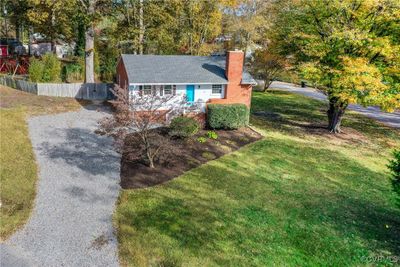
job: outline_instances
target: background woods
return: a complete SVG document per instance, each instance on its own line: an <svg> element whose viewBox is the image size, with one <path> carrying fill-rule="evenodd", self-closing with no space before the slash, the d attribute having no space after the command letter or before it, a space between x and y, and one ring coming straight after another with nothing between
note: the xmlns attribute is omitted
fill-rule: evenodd
<svg viewBox="0 0 400 267"><path fill-rule="evenodd" d="M84 77L88 83L95 80L112 81L117 59L120 53L151 54L174 54L207 55L214 52L221 52L227 48L231 49L238 48L246 50L251 46L264 42L263 33L268 23L266 12L269 2L257 0L211 0L207 1L175 0L81 0L68 1L34 0L23 1L5 0L2 4L2 18L3 25L8 27L2 27L2 36L16 37L26 44L31 41L33 33L38 33L52 44L63 43L74 44L74 50L71 56L83 58L85 63Z"/></svg>
<svg viewBox="0 0 400 267"><path fill-rule="evenodd" d="M340 132L341 121L348 105L354 103L365 105L378 105L391 112L400 106L400 36L400 4L396 0L342 1L279 0L210 0L204 1L182 0L78 0L71 1L30 0L4 0L2 4L2 36L18 37L25 43L32 41L32 33L38 33L52 44L67 43L75 47L66 57L66 61L75 65L63 67L67 81L84 79L88 82L101 81L110 82L114 80L116 62L121 53L146 54L176 54L199 55L222 54L225 50L238 48L246 52L246 65L255 77L265 81L264 91L274 79L284 79L289 71L325 91L330 101L328 116L329 130L335 133Z"/></svg>

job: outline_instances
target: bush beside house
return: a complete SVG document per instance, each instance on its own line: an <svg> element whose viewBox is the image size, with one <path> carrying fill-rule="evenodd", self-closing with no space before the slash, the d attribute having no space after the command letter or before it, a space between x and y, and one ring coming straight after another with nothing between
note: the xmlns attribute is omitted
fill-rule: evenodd
<svg viewBox="0 0 400 267"><path fill-rule="evenodd" d="M172 120L169 127L170 130L169 133L172 136L180 138L186 138L192 136L198 132L200 128L200 126L198 122L193 118L181 116L173 119Z"/></svg>
<svg viewBox="0 0 400 267"><path fill-rule="evenodd" d="M207 108L207 123L209 128L216 129L237 129L244 126L248 125L249 119L249 111L245 104L209 104Z"/></svg>

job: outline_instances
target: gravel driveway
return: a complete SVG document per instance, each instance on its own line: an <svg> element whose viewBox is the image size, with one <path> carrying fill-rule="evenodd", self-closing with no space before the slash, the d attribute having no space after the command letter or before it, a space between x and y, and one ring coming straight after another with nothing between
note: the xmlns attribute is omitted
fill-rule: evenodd
<svg viewBox="0 0 400 267"><path fill-rule="evenodd" d="M29 118L29 131L39 169L39 176L35 206L30 219L25 227L11 237L6 243L1 245L2 250L1 261L1 266L118 266L117 244L112 225L112 216L119 191L120 156L113 150L111 139L94 133L98 120L107 114L106 107L93 105L83 108L77 112L73 112Z"/></svg>
<svg viewBox="0 0 400 267"><path fill-rule="evenodd" d="M364 107L357 105L351 104L347 109L355 111L389 126L396 128L400 128L400 112L396 112L390 113L381 111L379 107L372 106L368 107ZM327 97L322 93L311 87L302 88L293 84L281 82L276 82L276 81L271 84L270 88L285 91L296 93L319 100L323 101L327 101Z"/></svg>

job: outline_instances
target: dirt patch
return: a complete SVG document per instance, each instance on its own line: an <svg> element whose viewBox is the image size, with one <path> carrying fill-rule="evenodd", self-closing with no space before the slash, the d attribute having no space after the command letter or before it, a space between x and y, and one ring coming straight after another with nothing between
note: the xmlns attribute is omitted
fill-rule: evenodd
<svg viewBox="0 0 400 267"><path fill-rule="evenodd" d="M281 129L288 131L291 134L299 136L310 135L316 137L321 137L325 139L329 142L333 144L339 145L344 144L364 144L369 142L369 139L365 135L358 131L352 128L348 127L341 127L342 132L339 134L333 134L328 131L325 123L318 121L304 121L288 119L285 118L278 113L271 112L267 111L258 111L251 114L257 118L272 123ZM320 113L327 113L321 110Z"/></svg>
<svg viewBox="0 0 400 267"><path fill-rule="evenodd" d="M79 100L72 98L59 97L39 96L4 86L0 85L0 108L3 109L19 108L21 107L25 108L29 115L52 114L78 110L83 106L86 106L92 102L84 100Z"/></svg>
<svg viewBox="0 0 400 267"><path fill-rule="evenodd" d="M344 144L362 144L369 143L369 141L367 137L363 134L356 130L348 127L341 127L341 133L339 134L333 134L329 132L326 128L322 128L316 129L312 132L312 134L321 136L327 139L329 139L329 142L339 145Z"/></svg>
<svg viewBox="0 0 400 267"><path fill-rule="evenodd" d="M369 142L368 138L360 132L352 128L348 127L341 127L341 134L334 134L329 132L326 125L318 123L313 123L294 121L290 121L286 123L292 126L303 131L304 133L315 136L322 137L326 139L331 143L339 145L344 144L361 144Z"/></svg>
<svg viewBox="0 0 400 267"><path fill-rule="evenodd" d="M105 245L107 245L109 243L109 239L103 234L99 236L92 241L91 248L93 248L99 250Z"/></svg>
<svg viewBox="0 0 400 267"><path fill-rule="evenodd" d="M176 150L176 156L172 156L165 162L157 162L156 168L152 169L141 162L137 161L129 161L123 154L121 165L121 187L125 189L140 188L148 187L163 183L176 177L191 169L196 167L206 162L220 157L226 154L236 150L243 146L263 138L260 134L248 128L241 128L243 129L228 131L215 131L218 135L218 139L213 139L207 138L207 130L202 130L194 136L186 140L176 139L172 141Z"/></svg>

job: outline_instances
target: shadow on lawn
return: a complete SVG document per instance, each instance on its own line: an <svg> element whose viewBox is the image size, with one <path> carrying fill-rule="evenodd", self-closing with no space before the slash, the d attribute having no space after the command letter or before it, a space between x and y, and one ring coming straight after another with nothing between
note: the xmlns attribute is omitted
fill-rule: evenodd
<svg viewBox="0 0 400 267"><path fill-rule="evenodd" d="M326 104L320 102L315 100L310 100L306 102L301 102L292 95L288 93L279 91L271 91L266 93L259 93L254 95L252 99L252 107L251 111L252 117L252 123L261 127L270 126L276 129L282 130L292 135L301 136L307 133L311 133L322 130L327 129L327 124L325 121ZM279 102L274 101L279 96ZM281 96L283 95L287 96L284 98Z"/></svg>
<svg viewBox="0 0 400 267"><path fill-rule="evenodd" d="M400 212L389 205L384 197L390 191L374 179L383 179L381 174L370 170L350 159L326 149L296 146L290 143L277 140L261 140L242 151L235 152L243 158L248 154L253 158L239 162L233 155L219 160L219 164L212 164L199 168L188 174L190 177L183 176L166 185L168 190L159 190L151 195L152 205L138 210L126 209L121 214L125 222L137 229L137 233L156 232L163 236L168 236L179 246L175 249L188 249L195 255L217 258L218 264L229 265L235 257L251 262L254 256L251 251L257 251L262 255L270 253L275 246L289 246L311 259L327 263L336 257L339 265L348 256L346 260L360 263L360 258L356 257L359 251L371 253L389 251L394 255L400 255ZM381 191L376 199L373 194L357 189L362 186ZM291 170L296 177L292 180L283 179L282 170ZM291 231L285 228L292 210L296 211L292 219ZM276 159L281 159L283 150L286 158L277 165L271 164ZM278 235L279 239L270 244L271 235ZM256 211L254 216L248 216L249 211ZM275 214L266 211L280 209ZM244 172L240 172L245 166L250 167ZM306 153L305 157L298 156ZM332 177L340 181L335 182Z"/></svg>
<svg viewBox="0 0 400 267"><path fill-rule="evenodd" d="M296 96L287 92L273 91L265 93L258 93L253 96L252 103L252 124L262 128L272 128L297 137L306 137L306 135L322 136L327 138L336 143L359 144L368 142L368 138L382 147L392 147L397 146L393 140L400 139L400 132L396 129L384 125L362 115L349 110L344 115L342 123L342 133L333 135L327 129L327 125L328 119L326 113L327 107L326 103L315 100L306 99L304 102L302 96Z"/></svg>

